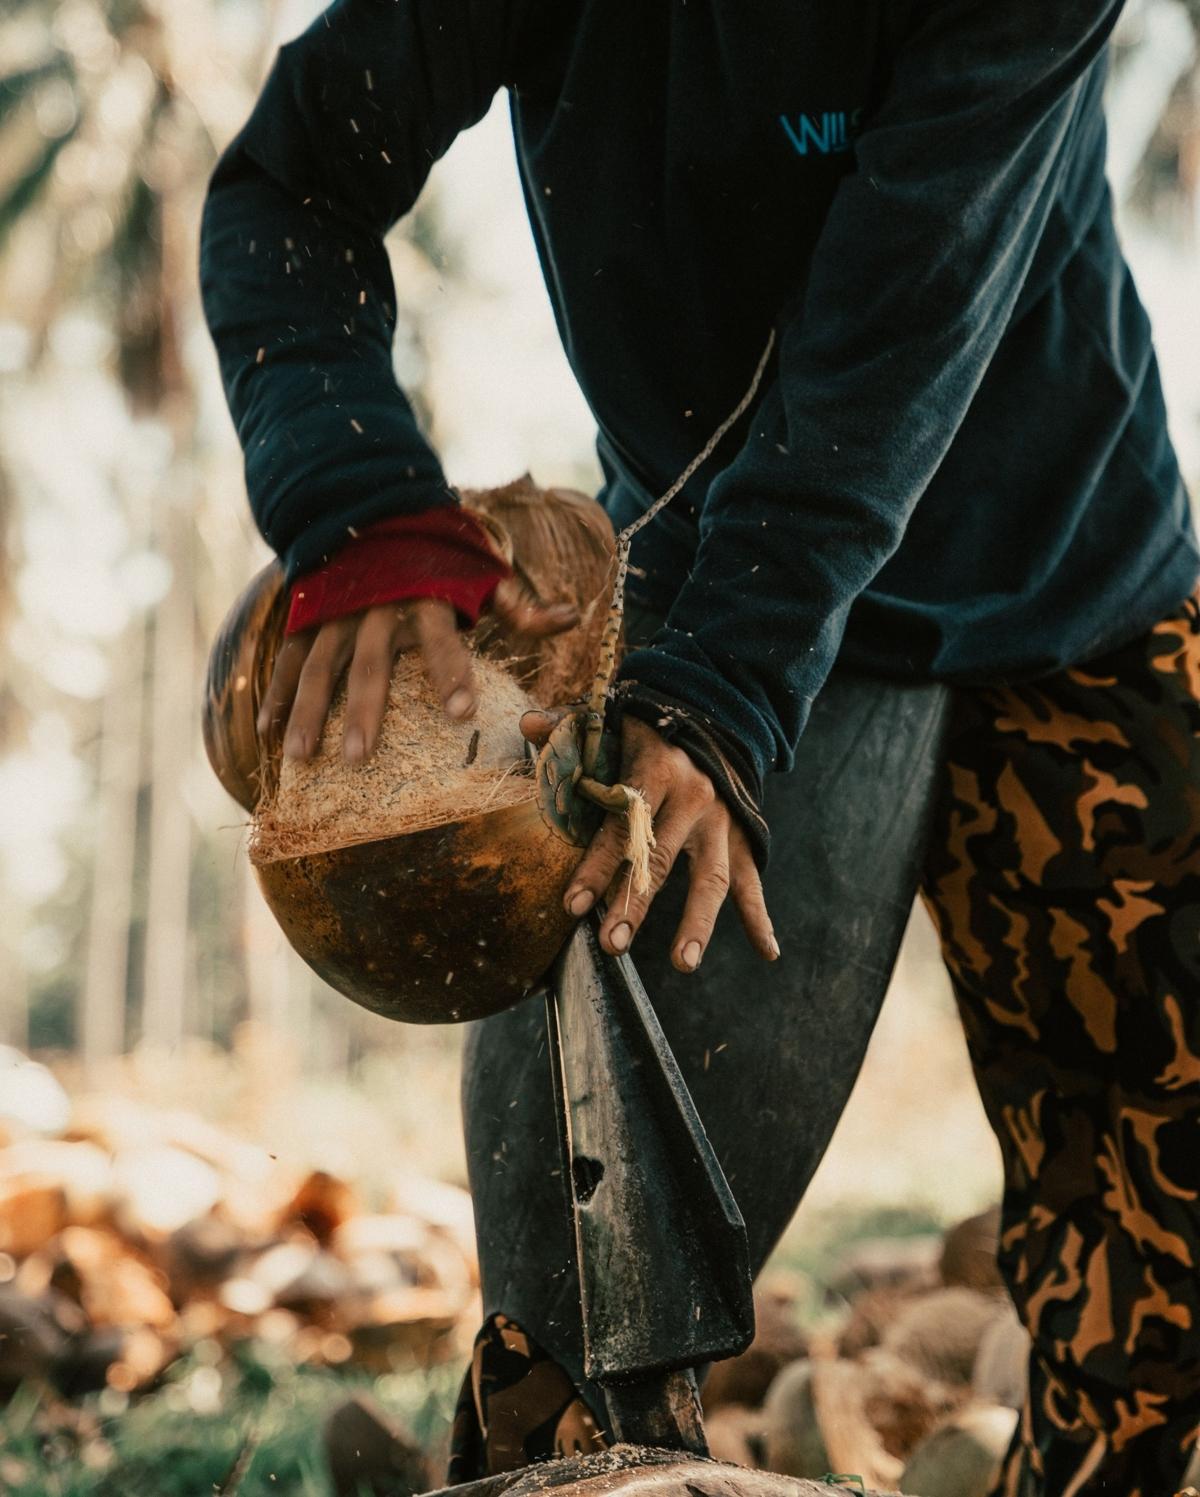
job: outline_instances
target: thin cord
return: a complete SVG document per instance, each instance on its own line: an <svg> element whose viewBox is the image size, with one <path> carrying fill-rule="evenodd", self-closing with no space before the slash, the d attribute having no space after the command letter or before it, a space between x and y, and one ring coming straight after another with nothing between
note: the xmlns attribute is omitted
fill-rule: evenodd
<svg viewBox="0 0 1200 1497"><path fill-rule="evenodd" d="M616 572L608 616L598 652L597 666L588 700L583 761L585 775L594 775L603 727L605 704L617 667L617 649L624 612L624 597L633 537L656 517L684 488L750 407L757 395L774 349L777 334L772 328L750 384L742 398L676 480L644 513L616 536Z"/></svg>
<svg viewBox="0 0 1200 1497"><path fill-rule="evenodd" d="M695 474L713 454L725 437L747 411L757 394L771 357L776 339L775 329L771 329L767 342L748 389L737 406L715 431L704 447L692 460L672 486L639 517L620 532L617 538L617 547L627 546L634 536L657 516L683 489Z"/></svg>

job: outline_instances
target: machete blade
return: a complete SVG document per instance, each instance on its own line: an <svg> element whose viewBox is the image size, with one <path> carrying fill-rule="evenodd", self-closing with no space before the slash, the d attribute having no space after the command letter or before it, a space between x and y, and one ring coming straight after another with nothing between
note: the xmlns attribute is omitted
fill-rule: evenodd
<svg viewBox="0 0 1200 1497"><path fill-rule="evenodd" d="M599 948L594 917L580 924L556 964L548 1008L552 1055L558 1059L556 1086L565 1123L566 1160L574 1205L587 1374L606 1384L733 1356L747 1347L755 1331L748 1246L743 1220L643 986L629 957L611 958Z"/></svg>

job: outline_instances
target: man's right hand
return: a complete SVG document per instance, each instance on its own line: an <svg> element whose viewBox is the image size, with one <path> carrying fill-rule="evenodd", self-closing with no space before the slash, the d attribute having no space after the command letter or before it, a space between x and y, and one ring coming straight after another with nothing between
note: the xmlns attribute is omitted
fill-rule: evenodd
<svg viewBox="0 0 1200 1497"><path fill-rule="evenodd" d="M264 736L284 728L283 753L301 760L316 752L332 698L344 670L349 669L342 755L347 762L360 762L374 752L385 712L395 656L404 649L419 648L431 682L450 718L468 719L477 708L469 651L458 628L454 607L436 599L415 599L378 605L287 636L281 646L258 720L258 732ZM569 605L545 605L514 575L498 584L490 607L515 647L568 630L578 622L578 611Z"/></svg>

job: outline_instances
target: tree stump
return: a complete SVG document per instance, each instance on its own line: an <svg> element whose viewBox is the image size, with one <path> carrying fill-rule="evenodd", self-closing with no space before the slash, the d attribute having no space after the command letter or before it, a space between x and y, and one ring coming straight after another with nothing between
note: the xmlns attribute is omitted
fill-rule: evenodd
<svg viewBox="0 0 1200 1497"><path fill-rule="evenodd" d="M708 1459L658 1449L621 1445L599 1454L553 1461L441 1491L430 1497L534 1497L553 1490L560 1497L672 1497L831 1497L836 1490L862 1493L857 1483L843 1482L836 1486L746 1469Z"/></svg>

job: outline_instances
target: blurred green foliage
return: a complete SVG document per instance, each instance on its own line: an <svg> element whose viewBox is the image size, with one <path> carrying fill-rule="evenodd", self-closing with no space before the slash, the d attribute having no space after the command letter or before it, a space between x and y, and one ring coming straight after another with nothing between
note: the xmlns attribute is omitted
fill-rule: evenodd
<svg viewBox="0 0 1200 1497"><path fill-rule="evenodd" d="M429 1451L443 1450L461 1375L459 1368L413 1369L379 1379L291 1365L266 1346L248 1342L215 1370L206 1359L190 1356L173 1365L162 1386L124 1406L107 1395L92 1398L63 1418L30 1387L23 1388L0 1415L0 1490L8 1497L253 1497L329 1497L331 1490L320 1445L324 1420L339 1403L356 1393L367 1393ZM219 1373L220 1403L209 1402Z"/></svg>

